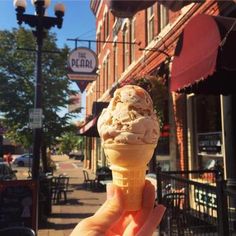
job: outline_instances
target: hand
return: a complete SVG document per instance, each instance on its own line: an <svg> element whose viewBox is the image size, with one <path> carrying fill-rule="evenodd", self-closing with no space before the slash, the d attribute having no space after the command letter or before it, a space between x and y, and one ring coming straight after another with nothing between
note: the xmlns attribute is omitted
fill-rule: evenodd
<svg viewBox="0 0 236 236"><path fill-rule="evenodd" d="M83 220L77 225L73 231L70 236L81 236L79 235L88 236L151 236L159 224L162 218L165 211L165 206L159 205L154 208L155 196L155 191L154 187L150 182L146 180L145 186L143 192L142 207L140 210L133 212L125 212L123 209L122 193L120 189L113 185L109 185L107 189L107 200L95 214L91 217L87 218Z"/></svg>

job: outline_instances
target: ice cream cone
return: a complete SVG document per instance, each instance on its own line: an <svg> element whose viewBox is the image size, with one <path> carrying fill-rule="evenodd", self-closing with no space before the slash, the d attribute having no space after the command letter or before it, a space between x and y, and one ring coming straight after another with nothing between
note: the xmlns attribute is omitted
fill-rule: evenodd
<svg viewBox="0 0 236 236"><path fill-rule="evenodd" d="M142 195L143 189L145 182L145 177L148 163L152 157L156 144L127 145L125 144L104 144L103 146L105 154L111 164L110 168L112 171L113 180L113 184L117 185L122 189L124 197L124 207L126 211L136 211L140 209L142 204Z"/></svg>

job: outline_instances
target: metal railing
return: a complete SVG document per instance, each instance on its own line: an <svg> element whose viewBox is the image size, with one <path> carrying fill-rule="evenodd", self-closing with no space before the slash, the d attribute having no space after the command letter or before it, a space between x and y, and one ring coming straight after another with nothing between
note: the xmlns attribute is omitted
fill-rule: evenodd
<svg viewBox="0 0 236 236"><path fill-rule="evenodd" d="M216 170L203 170L181 171L161 171L161 169L158 165L157 172L157 202L166 205L167 209L160 226L160 235L218 235L222 236L227 235L236 235L236 191L233 190L226 187L226 182L223 177L223 172L221 168L217 168Z"/></svg>

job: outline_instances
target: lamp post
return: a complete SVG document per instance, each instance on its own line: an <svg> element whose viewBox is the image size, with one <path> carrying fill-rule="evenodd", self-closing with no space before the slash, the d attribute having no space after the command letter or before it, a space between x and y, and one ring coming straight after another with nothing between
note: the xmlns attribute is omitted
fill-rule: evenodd
<svg viewBox="0 0 236 236"><path fill-rule="evenodd" d="M17 20L19 25L24 23L35 29L32 32L36 39L37 46L36 49L36 73L35 90L34 107L35 111L39 111L39 114L42 114L42 60L41 62L42 55L42 51L43 41L46 36L46 31L55 26L59 28L62 27L64 12L65 9L63 4L59 3L55 5L55 17L45 16L45 12L46 8L50 5L50 0L30 0L34 6L36 11L34 15L25 14L26 4L26 0L14 0L14 4L16 11ZM32 175L32 179L36 181L37 197L36 208L38 204L39 172L40 155L42 136L42 128L40 124L39 126L34 128L33 133L33 152ZM36 231L37 227L38 220L36 219ZM36 217L38 212L36 209ZM39 117L40 119L43 117Z"/></svg>

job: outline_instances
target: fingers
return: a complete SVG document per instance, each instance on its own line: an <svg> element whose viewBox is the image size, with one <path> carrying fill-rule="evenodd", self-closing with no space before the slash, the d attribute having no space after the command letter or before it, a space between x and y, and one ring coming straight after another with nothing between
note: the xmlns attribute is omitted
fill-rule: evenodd
<svg viewBox="0 0 236 236"><path fill-rule="evenodd" d="M155 201L155 188L151 183L150 181L146 180L143 194L142 204L142 208L145 209L153 209Z"/></svg>
<svg viewBox="0 0 236 236"><path fill-rule="evenodd" d="M163 216L166 208L162 205L157 205L153 210L146 221L146 222L137 234L136 236L149 236L153 235L153 233L160 223Z"/></svg>
<svg viewBox="0 0 236 236"><path fill-rule="evenodd" d="M132 219L132 218L128 212L123 212L119 220L115 222L114 223L112 226L107 232L106 236L113 235L111 236L118 235L122 235L123 233L123 232ZM110 185L107 185L107 199L111 199L113 197L116 186L112 184L108 184ZM99 210L103 211L106 206L104 206ZM115 232L117 233L114 233Z"/></svg>
<svg viewBox="0 0 236 236"><path fill-rule="evenodd" d="M108 190L108 194L109 194L108 198L101 208L96 213L92 218L94 218L94 220L98 220L99 224L102 224L106 229L110 227L113 223L119 219L123 212L123 208L122 193L120 189L116 187L112 186L110 190Z"/></svg>
<svg viewBox="0 0 236 236"><path fill-rule="evenodd" d="M115 186L112 184L107 184L106 186L107 200L111 199L114 195L116 186ZM105 210L106 210L106 204L104 204L96 211L95 215L99 214Z"/></svg>
<svg viewBox="0 0 236 236"><path fill-rule="evenodd" d="M123 213L123 208L122 193L119 188L114 187L110 190L110 196L102 206L93 216L81 221L72 232L71 236L82 235L92 235L97 236L106 235L106 231L114 224L114 222L118 221L121 216ZM88 234L82 234L86 232Z"/></svg>
<svg viewBox="0 0 236 236"><path fill-rule="evenodd" d="M114 195L115 190L116 186L110 183L109 184L108 183L106 187L107 195L107 199L111 199Z"/></svg>
<svg viewBox="0 0 236 236"><path fill-rule="evenodd" d="M151 181L146 180L143 192L142 207L142 209L136 213L133 217L133 219L127 227L123 235L126 236L136 235L136 234L144 224L151 213L153 211L155 199L155 190L154 186L149 182Z"/></svg>

